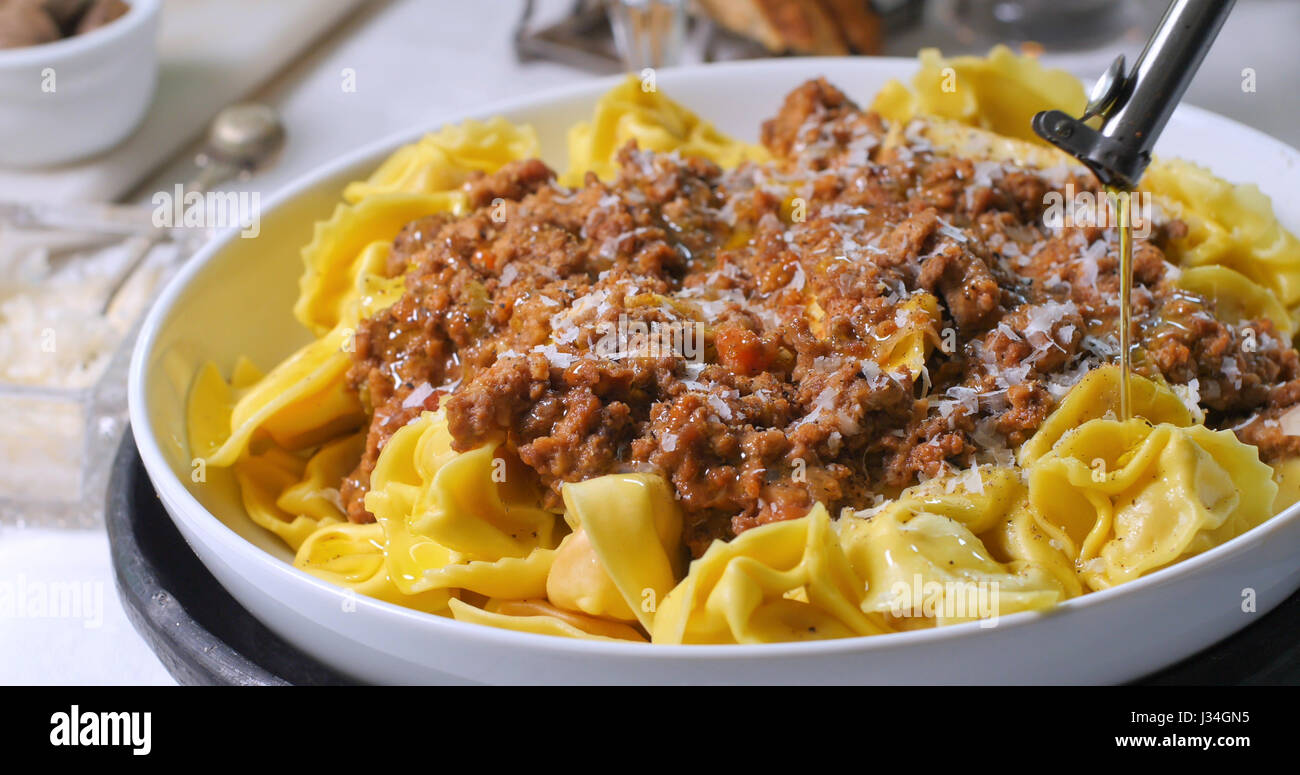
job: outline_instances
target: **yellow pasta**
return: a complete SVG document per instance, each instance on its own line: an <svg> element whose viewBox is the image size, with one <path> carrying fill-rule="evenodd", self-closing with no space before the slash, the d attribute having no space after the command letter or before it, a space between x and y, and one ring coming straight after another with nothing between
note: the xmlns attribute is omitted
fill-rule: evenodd
<svg viewBox="0 0 1300 775"><path fill-rule="evenodd" d="M656 643L759 643L820 639L877 634L889 631L880 619L863 612L860 607L864 591L840 545L825 508L819 504L804 518L765 525L745 532L728 543L716 542L691 565L685 579L666 596L655 616L652 641Z"/></svg>
<svg viewBox="0 0 1300 775"><path fill-rule="evenodd" d="M202 367L192 383L187 400L187 420L186 425L189 447L194 456L208 457L222 446L231 433L231 419L235 406L246 392L263 377L261 373L247 358L240 358L228 384L215 363L209 362Z"/></svg>
<svg viewBox="0 0 1300 775"><path fill-rule="evenodd" d="M492 173L509 162L540 156L540 150L536 134L531 126L512 124L499 116L484 122L468 120L458 125L450 125L394 152L367 180L350 183L344 190L344 200L354 204L377 194L400 193L445 195L448 210L459 212L464 205L463 195L459 188L473 172Z"/></svg>
<svg viewBox="0 0 1300 775"><path fill-rule="evenodd" d="M364 419L365 415L358 397L346 389L345 378L350 361L344 347L350 336L348 329L340 327L327 336L308 345L275 368L272 372L244 391L232 408L228 435L207 458L207 465L230 466L243 454L256 433L269 434L280 446L291 449L307 447L356 428ZM194 388L205 392L214 391L210 376Z"/></svg>
<svg viewBox="0 0 1300 775"><path fill-rule="evenodd" d="M522 632L580 639L644 642L644 637L634 629L626 625L559 609L537 600L497 602L491 600L486 608L479 608L459 600L451 600L450 608L456 620Z"/></svg>
<svg viewBox="0 0 1300 775"><path fill-rule="evenodd" d="M1200 425L1182 427L1167 423L1152 425L1140 419L1123 421L1095 419L1071 431L1029 469L1030 499L1040 525L1073 559L1085 583L1095 591L1119 584L1227 541L1270 517L1277 490L1269 467L1259 461L1257 450L1238 441L1231 431L1212 431Z"/></svg>
<svg viewBox="0 0 1300 775"><path fill-rule="evenodd" d="M892 121L905 122L919 115L934 116L989 130L1003 136L1046 145L1031 131L1030 120L1038 111L1055 109L1080 116L1088 99L1079 80L1063 70L1047 69L1031 57L1017 56L1006 47L1000 45L993 48L986 58L967 56L945 59L937 49L924 49L919 53L920 69L913 78L911 89L896 80L889 81L876 96L870 107Z"/></svg>
<svg viewBox="0 0 1300 775"><path fill-rule="evenodd" d="M331 514L321 518L312 515L290 511L280 507L281 494L298 484L306 467L302 458L273 445L262 452L248 456L235 463L233 468L246 512L254 522L277 535L292 549L296 550L320 525L340 521Z"/></svg>
<svg viewBox="0 0 1300 775"><path fill-rule="evenodd" d="M512 125L499 117L486 122L469 121L457 126L449 126L395 152L367 181L349 184L343 195L348 204L339 204L330 220L318 223L312 241L302 250L306 270L300 281L300 295L294 309L297 319L319 336L335 327L345 314L357 278L363 271L375 271L374 262L362 251L377 241L386 246L403 226L417 218L440 212L462 214L467 200L460 187L473 172L492 172L512 161L536 157L540 149L532 127Z"/></svg>
<svg viewBox="0 0 1300 775"><path fill-rule="evenodd" d="M364 274L381 274L389 244L398 231L409 222L420 217L445 210L455 212L439 195L417 193L389 192L370 196L354 205L339 205L330 220L317 223L313 240L302 252L306 269L300 280L300 294L294 308L295 317L318 337L338 327L358 297L358 280Z"/></svg>
<svg viewBox="0 0 1300 775"><path fill-rule="evenodd" d="M1251 280L1241 273L1225 266L1213 265L1203 265L1188 268L1182 271L1177 281L1179 286L1202 296L1214 302L1216 317L1228 323L1239 323L1263 319L1272 321L1282 335L1289 339L1294 334L1294 325L1290 314L1271 290Z"/></svg>
<svg viewBox="0 0 1300 775"><path fill-rule="evenodd" d="M658 603L672 589L681 574L680 542L683 519L667 483L658 475L628 474L597 477L581 483L566 484L563 490L567 517L575 531L565 538L556 555L555 565L547 582L547 597L559 607L623 621L637 621L650 631Z"/></svg>
<svg viewBox="0 0 1300 775"><path fill-rule="evenodd" d="M746 160L764 161L769 155L762 147L733 140L687 109L664 96L655 88L643 88L643 83L631 75L599 100L591 120L577 124L568 132L569 170L560 180L567 185L580 185L587 171L593 171L602 179L613 178L617 168L617 152L633 139L641 150L664 152L678 151L683 155L706 158L725 168L731 168Z"/></svg>
<svg viewBox="0 0 1300 775"><path fill-rule="evenodd" d="M297 552L294 562L295 567L353 592L387 602L432 613L444 613L453 593L445 589L428 590L415 594L408 594L398 588L389 575L385 558L383 528L376 524L335 523L323 526L309 535Z"/></svg>
<svg viewBox="0 0 1300 775"><path fill-rule="evenodd" d="M286 513L311 517L319 521L331 520L340 521L345 519L339 496L338 485L355 467L361 456L365 439L363 434L352 434L323 444L307 462L300 480L283 491L276 500L276 506Z"/></svg>
<svg viewBox="0 0 1300 775"><path fill-rule="evenodd" d="M1118 367L1104 367L1082 379L1021 450L1021 464L1026 468L1035 523L1071 559L1083 582L1093 589L1107 588L1228 540L1271 516L1277 488L1270 468L1259 461L1257 449L1238 441L1230 431L1213 431L1194 423L1186 407L1168 387L1134 376L1132 386L1135 419L1117 421L1119 378Z"/></svg>
<svg viewBox="0 0 1300 775"><path fill-rule="evenodd" d="M1084 590L1072 560L1052 537L1039 526L1036 513L1026 497L1022 497L1015 506L1009 509L989 530L980 533L978 537L991 558L1010 567L1034 566L1050 574L1062 591L1064 600L1083 594Z"/></svg>
<svg viewBox="0 0 1300 775"><path fill-rule="evenodd" d="M490 596L521 598L544 597L546 578L555 551L557 516L525 502L503 497L493 473L500 470L490 444L466 453L455 453L441 413L426 413L394 434L380 455L373 472L365 505L383 528L389 574L401 591L412 595L429 589L459 587Z"/></svg>
<svg viewBox="0 0 1300 775"><path fill-rule="evenodd" d="M1273 211L1271 200L1253 184L1234 185L1215 176L1203 167L1180 159L1157 159L1149 167L1141 183L1142 189L1153 192L1160 207L1188 224L1187 237L1173 241L1171 257L1186 266L1221 265L1233 269L1272 292L1291 313L1294 320L1300 313L1300 241L1279 223Z"/></svg>
<svg viewBox="0 0 1300 775"><path fill-rule="evenodd" d="M353 291L342 319L328 333L293 354L265 376L236 393L232 388L223 393L214 381L220 375L210 367L192 390L201 392L198 406L211 408L201 410L207 417L200 422L205 434L214 435L213 428L221 423L225 410L220 408L234 401L229 413L229 433L207 457L208 465L230 466L243 454L256 435L267 435L283 448L295 450L311 447L357 428L365 419L365 412L358 396L346 383L356 326L361 318L368 317L399 299L403 286L401 278L386 278L377 273L386 255L387 246L375 245L363 252L360 273L352 279Z"/></svg>
<svg viewBox="0 0 1300 775"><path fill-rule="evenodd" d="M1121 374L1118 366L1105 366L1089 373L1072 388L1060 405L1043 423L1035 434L1021 446L1018 457L1020 465L1027 468L1044 455L1069 431L1091 420L1117 415L1120 410L1120 398ZM1131 375L1130 388L1133 415L1144 419L1151 423L1166 423L1182 426L1191 425L1192 417L1187 407L1172 391L1138 375Z"/></svg>
<svg viewBox="0 0 1300 775"><path fill-rule="evenodd" d="M1026 491L1016 472L1008 469L976 469L956 480L937 479L905 491L899 498L873 514L841 517L840 536L853 569L865 580L866 594L860 606L866 612L883 616L896 628L907 629L979 619L992 619L1015 612L1048 608L1068 596L1051 568L1026 558L1004 563L995 559L976 534L994 530L1010 513L1022 507ZM966 483L973 475L979 483Z"/></svg>
<svg viewBox="0 0 1300 775"><path fill-rule="evenodd" d="M1292 458L1272 464L1273 478L1278 490L1271 510L1275 513L1280 513L1300 501L1300 458Z"/></svg>
<svg viewBox="0 0 1300 775"><path fill-rule="evenodd" d="M942 325L942 315L937 297L929 293L923 292L914 296L902 305L905 316L904 325L900 325L896 331L881 343L876 360L885 373L905 372L914 375L923 371L928 357L940 340L939 331Z"/></svg>

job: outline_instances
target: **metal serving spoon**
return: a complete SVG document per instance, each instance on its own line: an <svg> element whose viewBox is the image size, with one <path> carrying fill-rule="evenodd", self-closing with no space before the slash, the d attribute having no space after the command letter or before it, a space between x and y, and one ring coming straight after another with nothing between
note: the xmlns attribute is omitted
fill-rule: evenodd
<svg viewBox="0 0 1300 775"><path fill-rule="evenodd" d="M200 167L199 175L185 189L203 191L234 176L252 171L267 164L283 147L285 136L284 128L276 111L269 106L255 103L244 103L228 107L219 112L210 126L205 145L196 158L196 162Z"/></svg>
<svg viewBox="0 0 1300 775"><path fill-rule="evenodd" d="M247 174L268 164L283 147L285 136L284 128L276 111L268 106L254 103L245 103L228 107L219 112L210 124L205 144L195 159L200 171L183 189L185 196L194 193L203 194L211 188L236 176ZM149 219L150 231L130 239L126 244L128 258L109 285L101 311L106 313L114 300L144 258L165 235Z"/></svg>

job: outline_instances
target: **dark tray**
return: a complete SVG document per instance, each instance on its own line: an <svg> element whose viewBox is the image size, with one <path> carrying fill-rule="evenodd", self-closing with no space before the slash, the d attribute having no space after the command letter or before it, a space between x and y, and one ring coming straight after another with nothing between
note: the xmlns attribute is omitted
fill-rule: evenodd
<svg viewBox="0 0 1300 775"><path fill-rule="evenodd" d="M108 491L106 521L117 585L129 619L178 683L192 685L336 685L350 683L347 678L294 648L267 629L225 591L189 548L165 512L152 487L128 429L114 461ZM1300 591L1257 622L1220 643L1138 683L1159 685L1268 684L1300 685Z"/></svg>
<svg viewBox="0 0 1300 775"><path fill-rule="evenodd" d="M348 679L282 640L258 621L231 596L206 569L186 543L163 508L146 473L128 427L115 457L108 487L106 521L117 588L129 619L169 672L182 685L336 685L350 683Z"/></svg>

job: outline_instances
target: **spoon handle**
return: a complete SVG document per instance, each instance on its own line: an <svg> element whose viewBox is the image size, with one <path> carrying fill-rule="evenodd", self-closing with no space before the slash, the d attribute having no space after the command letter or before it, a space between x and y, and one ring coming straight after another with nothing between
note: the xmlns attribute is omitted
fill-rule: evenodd
<svg viewBox="0 0 1300 775"><path fill-rule="evenodd" d="M142 205L123 205L92 203L37 203L0 201L0 222L15 228L123 237L130 236L152 236L161 241L174 241L182 238L181 228L155 225L153 217L154 208Z"/></svg>

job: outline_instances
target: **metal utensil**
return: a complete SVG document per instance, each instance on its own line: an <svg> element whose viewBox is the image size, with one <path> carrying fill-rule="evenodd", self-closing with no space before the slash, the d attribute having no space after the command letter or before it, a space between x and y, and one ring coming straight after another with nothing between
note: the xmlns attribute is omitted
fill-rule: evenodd
<svg viewBox="0 0 1300 775"><path fill-rule="evenodd" d="M268 163L282 148L285 137L284 129L276 111L266 105L247 103L227 107L217 114L210 125L205 144L195 160L200 169L196 177L183 187L183 194L204 193L214 186L241 174L246 174ZM102 309L106 313L123 287L162 235L156 231L131 238L127 243L128 256L119 272L110 282Z"/></svg>
<svg viewBox="0 0 1300 775"><path fill-rule="evenodd" d="M1236 0L1173 0L1130 72L1125 74L1123 57L1117 58L1097 85L1083 119L1099 115L1103 121L1099 130L1061 111L1046 111L1036 114L1031 125L1039 136L1072 155L1089 167L1103 184L1128 189L1135 187L1151 160L1151 150L1229 14Z"/></svg>

